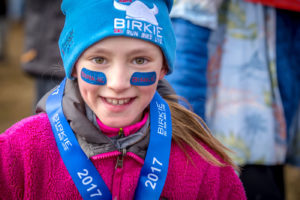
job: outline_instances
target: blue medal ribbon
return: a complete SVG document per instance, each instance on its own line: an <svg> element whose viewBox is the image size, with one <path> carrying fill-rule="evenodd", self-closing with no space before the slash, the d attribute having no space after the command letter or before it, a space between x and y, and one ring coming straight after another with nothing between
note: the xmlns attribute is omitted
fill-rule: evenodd
<svg viewBox="0 0 300 200"><path fill-rule="evenodd" d="M76 138L63 113L62 106L62 101L66 79L64 79L57 89L52 92L48 98L46 104L46 111L51 124L51 125L59 151L64 163L76 186L83 199L104 199L112 199L111 193L102 178L93 164L85 154L78 143Z"/></svg>
<svg viewBox="0 0 300 200"><path fill-rule="evenodd" d="M62 102L66 79L64 79L60 85L49 96L46 103L46 109L61 157L79 192L84 200L90 200L98 199L112 200L112 195L96 168L82 150L72 130L63 113ZM172 133L172 124L170 111L168 105L160 96L157 92L156 92L150 104L150 118L151 122L150 133L150 140L144 164L141 170L141 174L135 195L135 199L159 199L163 189L167 175L171 145Z"/></svg>
<svg viewBox="0 0 300 200"><path fill-rule="evenodd" d="M141 172L138 186L136 190L135 198L138 199L148 200L159 199L163 189L167 175L168 169L172 135L172 126L171 115L168 104L164 101L160 95L156 92L150 104L150 139L146 156L144 164L141 170Z"/></svg>

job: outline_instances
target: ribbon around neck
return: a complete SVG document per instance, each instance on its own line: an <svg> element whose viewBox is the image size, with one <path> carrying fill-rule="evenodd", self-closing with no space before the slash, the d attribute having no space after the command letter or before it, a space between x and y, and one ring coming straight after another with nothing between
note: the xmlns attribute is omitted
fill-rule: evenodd
<svg viewBox="0 0 300 200"><path fill-rule="evenodd" d="M51 124L52 129L61 157L79 192L84 200L93 200L98 199L112 200L112 195L99 173L93 164L85 154L78 143L76 137L63 113L62 102L66 81L66 77L62 82L49 96L46 103L46 111ZM135 192L135 199L144 199L148 200L159 199L163 189L167 175L168 169L172 135L172 125L170 109L168 105L158 93L156 92L150 103L150 140L144 164L142 168L137 188Z"/></svg>

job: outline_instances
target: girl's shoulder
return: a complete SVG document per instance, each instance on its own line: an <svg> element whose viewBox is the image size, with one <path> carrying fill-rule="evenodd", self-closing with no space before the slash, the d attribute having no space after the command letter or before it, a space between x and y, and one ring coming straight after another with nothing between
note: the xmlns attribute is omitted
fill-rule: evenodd
<svg viewBox="0 0 300 200"><path fill-rule="evenodd" d="M170 157L170 161L177 162L177 165L181 165L180 163L187 165L187 163L192 168L196 168L197 171L201 170L202 171L207 171L209 167L210 168L215 168L213 169L218 170L222 168L215 165L210 162L205 158L197 153L192 147L185 143L183 143L180 147L176 142L172 142L172 153ZM222 162L223 162L221 158L210 148L206 145L201 142L198 143L204 148L204 149L210 153L216 158Z"/></svg>
<svg viewBox="0 0 300 200"><path fill-rule="evenodd" d="M179 180L183 183L192 183L194 184L187 187L195 187L194 190L198 191L199 199L239 199L243 200L246 199L244 189L242 184L236 172L232 166L228 165L222 166L218 166L208 161L203 157L201 156L188 145L183 144L182 149L177 143L172 143L172 149L170 159L169 170L170 174L174 175L167 178L170 183L174 181L174 177ZM200 143L203 147L220 161L225 164L225 162L210 148L206 144ZM181 185L185 188L185 184Z"/></svg>
<svg viewBox="0 0 300 200"><path fill-rule="evenodd" d="M12 144L23 145L27 144L29 145L36 142L39 143L44 140L53 137L53 134L51 129L51 125L49 121L48 117L46 113L42 113L35 115L25 118L11 126L11 127L7 129L4 133L0 134L0 142L9 142Z"/></svg>
<svg viewBox="0 0 300 200"><path fill-rule="evenodd" d="M209 147L201 142L199 143L219 161L225 165L223 166L218 166L207 160L208 159L198 154L193 148L186 144L183 144L181 148L177 143L172 143L172 147L170 159L170 163L174 166L175 170L188 170L194 176L199 176L214 177L219 180L222 179L223 181L227 179L236 178L237 174L232 166L225 163L222 158ZM239 185L239 180L238 183Z"/></svg>

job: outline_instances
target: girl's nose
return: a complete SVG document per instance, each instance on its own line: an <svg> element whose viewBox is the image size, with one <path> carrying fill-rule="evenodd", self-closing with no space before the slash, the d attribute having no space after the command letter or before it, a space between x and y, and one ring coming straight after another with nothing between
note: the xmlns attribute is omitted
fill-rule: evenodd
<svg viewBox="0 0 300 200"><path fill-rule="evenodd" d="M115 91L116 92L121 92L129 88L130 88L131 84L130 83L130 75L128 71L129 70L124 69L124 67L120 65L116 65L112 67L107 77L107 87Z"/></svg>

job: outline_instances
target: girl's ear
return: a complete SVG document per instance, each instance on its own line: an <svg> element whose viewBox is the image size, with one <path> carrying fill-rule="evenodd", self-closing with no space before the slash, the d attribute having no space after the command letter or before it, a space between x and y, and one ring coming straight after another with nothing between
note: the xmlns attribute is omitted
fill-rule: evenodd
<svg viewBox="0 0 300 200"><path fill-rule="evenodd" d="M78 78L77 75L77 68L76 64L78 63L76 63L73 68L71 75L72 77L77 78Z"/></svg>
<svg viewBox="0 0 300 200"><path fill-rule="evenodd" d="M163 65L160 72L159 76L159 80L162 80L167 73L168 71L168 67L167 62L165 58L166 57L163 57L163 61L162 65Z"/></svg>
<svg viewBox="0 0 300 200"><path fill-rule="evenodd" d="M167 73L168 69L167 71L167 66L164 65L161 70L159 76L159 80L162 80Z"/></svg>

